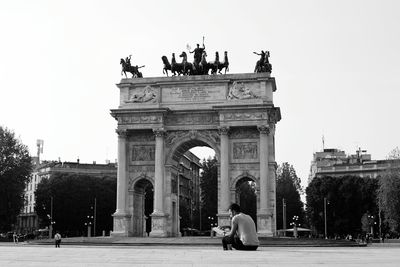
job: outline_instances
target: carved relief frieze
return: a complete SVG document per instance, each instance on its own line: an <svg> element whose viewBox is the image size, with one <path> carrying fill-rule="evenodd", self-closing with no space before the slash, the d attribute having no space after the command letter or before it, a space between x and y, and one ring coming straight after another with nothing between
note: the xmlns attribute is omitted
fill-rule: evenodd
<svg viewBox="0 0 400 267"><path fill-rule="evenodd" d="M136 93L133 93L131 89L129 92L129 96L125 103L155 103L157 100L157 90L148 85L143 89L139 90L140 91L135 90Z"/></svg>
<svg viewBox="0 0 400 267"><path fill-rule="evenodd" d="M150 142L155 140L155 136L153 133L149 132L141 131L136 131L138 132L133 132L130 136L130 141L137 142Z"/></svg>
<svg viewBox="0 0 400 267"><path fill-rule="evenodd" d="M154 173L155 171L155 166L148 166L144 165L138 166L131 165L129 168L129 172L132 173L143 173L141 172L148 173Z"/></svg>
<svg viewBox="0 0 400 267"><path fill-rule="evenodd" d="M249 99L260 98L252 92L249 88L244 85L244 83L239 83L235 81L231 86L230 85L229 92L227 98L229 100L238 100Z"/></svg>
<svg viewBox="0 0 400 267"><path fill-rule="evenodd" d="M187 124L194 125L209 125L218 124L219 120L219 119L218 115L214 114L187 114L183 115L171 115L166 118L166 124L169 125L189 125Z"/></svg>
<svg viewBox="0 0 400 267"><path fill-rule="evenodd" d="M131 156L132 161L154 161L155 157L155 146L153 145L133 145L131 151L132 151Z"/></svg>
<svg viewBox="0 0 400 267"><path fill-rule="evenodd" d="M258 157L258 149L257 142L234 142L233 145L233 159L257 159Z"/></svg>
<svg viewBox="0 0 400 267"><path fill-rule="evenodd" d="M195 139L199 137L209 140L217 144L220 142L220 137L217 131L218 130L195 130L185 131L181 130L183 131L168 131L166 136L165 143L168 147L181 140L189 137L191 139Z"/></svg>
<svg viewBox="0 0 400 267"><path fill-rule="evenodd" d="M230 134L230 139L258 139L259 137L259 133L256 129L252 128L233 128Z"/></svg>
<svg viewBox="0 0 400 267"><path fill-rule="evenodd" d="M244 171L255 170L259 170L259 164L255 163L256 164L230 164L229 168L231 172L232 171Z"/></svg>
<svg viewBox="0 0 400 267"><path fill-rule="evenodd" d="M267 120L268 118L267 112L229 112L221 114L223 122L224 121L230 121L249 120Z"/></svg>
<svg viewBox="0 0 400 267"><path fill-rule="evenodd" d="M127 115L119 116L118 119L118 124L140 124L138 123L147 124L161 123L163 122L163 118L162 115L136 115L131 114L133 115Z"/></svg>

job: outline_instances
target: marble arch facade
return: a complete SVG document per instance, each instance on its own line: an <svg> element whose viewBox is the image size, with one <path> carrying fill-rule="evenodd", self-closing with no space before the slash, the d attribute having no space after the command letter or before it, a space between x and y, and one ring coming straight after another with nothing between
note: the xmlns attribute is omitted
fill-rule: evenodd
<svg viewBox="0 0 400 267"><path fill-rule="evenodd" d="M128 236L141 235L135 219L141 216L137 203L140 196L135 196L134 184L141 179L147 179L154 186L154 210L151 215L152 227L150 235L156 237L179 236L179 203L174 187L178 171L178 159L189 149L196 146L208 146L215 151L219 162L218 181L218 225L229 225L228 205L235 200L232 195L232 189L240 178L249 177L257 183L257 217L258 233L262 236L273 236L276 230L275 183L276 164L275 159L275 125L281 118L280 109L273 104L273 94L276 90L275 79L268 73L240 74L129 79L124 79L117 85L120 91L119 108L111 110L111 115L117 120L118 154L117 207L113 216L114 224L113 235Z"/></svg>

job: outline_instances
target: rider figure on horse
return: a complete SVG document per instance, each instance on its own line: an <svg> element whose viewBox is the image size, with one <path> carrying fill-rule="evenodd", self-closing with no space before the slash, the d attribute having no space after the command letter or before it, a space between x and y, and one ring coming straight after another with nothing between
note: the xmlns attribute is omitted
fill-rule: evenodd
<svg viewBox="0 0 400 267"><path fill-rule="evenodd" d="M203 45L202 49L198 43L197 46L193 51L189 51L190 53L194 53L194 64L197 65L200 63L202 56L202 55L205 50L204 39L204 35L203 38Z"/></svg>
<svg viewBox="0 0 400 267"><path fill-rule="evenodd" d="M259 55L261 56L259 62L258 60L254 71L254 72L258 73L263 72L271 72L271 65L269 62L269 58L270 54L269 51L265 51L261 50L261 53L253 52L254 54Z"/></svg>
<svg viewBox="0 0 400 267"><path fill-rule="evenodd" d="M129 57L126 57L126 58L125 62L126 60L126 65L129 67L131 67L131 56L133 55L129 55Z"/></svg>

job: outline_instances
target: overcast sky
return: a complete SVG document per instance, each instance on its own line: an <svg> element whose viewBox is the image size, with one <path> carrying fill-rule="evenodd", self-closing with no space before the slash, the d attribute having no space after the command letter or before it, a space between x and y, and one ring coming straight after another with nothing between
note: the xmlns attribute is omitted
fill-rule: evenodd
<svg viewBox="0 0 400 267"><path fill-rule="evenodd" d="M107 158L113 161L117 158L117 123L110 115L110 109L118 108L119 90L115 85L121 80L119 59L132 54L132 64L147 65L142 71L145 77L163 76L161 56L186 50L186 43L194 47L204 37L208 55L228 50L230 62L230 73L250 73L259 57L253 51L267 50L271 51L272 75L276 78L277 90L274 94L274 105L281 108L282 120L276 125L276 163L288 162L293 165L305 187L313 154L322 149L322 136L325 136L325 148L341 148L348 153L354 153L359 146L371 153L373 159L384 159L392 149L400 145L399 106L400 92L400 1L335 0L331 1L251 1L173 1L120 1L70 1L2 1L0 3L0 125L12 129L29 148L32 155L36 155L36 139L44 139L44 152L41 159L69 161L93 162L104 163Z"/></svg>

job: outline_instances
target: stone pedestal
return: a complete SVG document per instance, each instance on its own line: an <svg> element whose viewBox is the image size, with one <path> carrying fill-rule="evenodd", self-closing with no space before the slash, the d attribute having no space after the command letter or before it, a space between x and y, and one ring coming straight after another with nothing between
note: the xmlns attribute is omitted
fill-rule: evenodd
<svg viewBox="0 0 400 267"><path fill-rule="evenodd" d="M121 236L125 237L129 236L128 230L129 228L129 223L131 220L131 216L127 214L113 214L113 230L111 234L111 236Z"/></svg>
<svg viewBox="0 0 400 267"><path fill-rule="evenodd" d="M257 214L257 225L258 230L257 232L260 237L270 237L274 235L274 234L272 231L272 219L273 217L271 213L270 212L268 213L261 213Z"/></svg>
<svg viewBox="0 0 400 267"><path fill-rule="evenodd" d="M218 226L229 226L231 225L231 221L229 213L219 213L218 215L217 213L218 221Z"/></svg>
<svg viewBox="0 0 400 267"><path fill-rule="evenodd" d="M152 229L150 233L150 237L166 237L168 236L167 227L167 216L162 214L153 214L149 215L152 217Z"/></svg>

